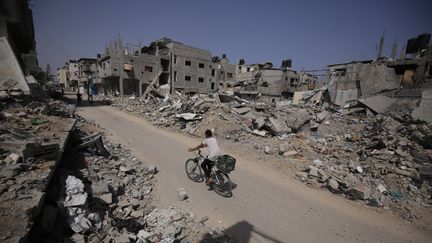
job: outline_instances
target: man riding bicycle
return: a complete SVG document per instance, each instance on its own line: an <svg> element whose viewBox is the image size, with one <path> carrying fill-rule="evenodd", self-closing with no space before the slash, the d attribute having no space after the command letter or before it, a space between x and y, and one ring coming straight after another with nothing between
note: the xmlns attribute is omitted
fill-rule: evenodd
<svg viewBox="0 0 432 243"><path fill-rule="evenodd" d="M209 153L209 154L206 159L205 159L201 165L206 177L207 177L206 184L209 185L212 183L212 179L210 176L210 172L214 164L221 155L221 152L217 141L213 136L211 130L206 130L205 132L205 136L206 138L202 143L197 146L193 148L189 148L188 151L191 152L206 147Z"/></svg>

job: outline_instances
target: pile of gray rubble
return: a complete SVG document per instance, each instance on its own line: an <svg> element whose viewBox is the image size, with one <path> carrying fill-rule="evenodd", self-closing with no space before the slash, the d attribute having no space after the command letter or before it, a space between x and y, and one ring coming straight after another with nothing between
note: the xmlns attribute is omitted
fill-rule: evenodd
<svg viewBox="0 0 432 243"><path fill-rule="evenodd" d="M104 139L104 153L99 150L83 149L78 151L79 157L65 163L71 165L59 175L55 184L60 185L56 206L45 205L41 225L45 225L45 240L58 241L66 236L66 242L117 242L121 243L138 242L163 242L167 243L180 242L236 242L224 235L222 229L214 230L204 224L206 219L200 219L193 213L175 207L163 208L158 208L156 198L153 194L156 180L155 175L158 171L155 166L149 166L132 155L130 151L124 148L119 144L113 144ZM63 234L59 234L56 227L59 219L67 224L67 231ZM84 121L81 117L77 126L85 131ZM83 163L76 163L80 156ZM89 137L82 133L80 137ZM98 138L94 134L92 138Z"/></svg>
<svg viewBox="0 0 432 243"><path fill-rule="evenodd" d="M327 188L331 191L375 207L381 207L397 213L407 219L412 220L419 216L414 213L414 208L426 208L432 206L432 125L426 119L420 119L418 115L418 102L410 100L398 100L381 95L377 95L362 99L350 101L343 107L334 105L325 98L325 89L303 92L294 99L271 104L267 104L244 100L234 95L223 94L186 96L175 94L164 99L131 97L118 97L106 98L111 104L119 109L142 116L155 125L201 137L206 129L212 129L217 136L255 150L264 156L271 156L277 160L295 164L296 172L295 177L310 186L320 188ZM423 98L419 104L425 104L429 101Z"/></svg>

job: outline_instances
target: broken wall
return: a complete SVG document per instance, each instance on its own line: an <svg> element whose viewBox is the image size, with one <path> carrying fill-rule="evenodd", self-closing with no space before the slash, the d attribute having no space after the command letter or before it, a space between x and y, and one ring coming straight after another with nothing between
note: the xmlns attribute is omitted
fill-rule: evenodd
<svg viewBox="0 0 432 243"><path fill-rule="evenodd" d="M360 80L360 84L361 92L362 97L367 97L371 95L380 93L385 91L394 90L399 88L399 83L394 69L390 68L383 64L364 64L359 67L358 79Z"/></svg>
<svg viewBox="0 0 432 243"><path fill-rule="evenodd" d="M332 103L340 106L344 106L347 101L354 100L358 99L361 95L360 90L360 82L358 76L358 72L362 65L365 65L362 63L349 63L347 64L334 65L330 66L328 88L330 97Z"/></svg>
<svg viewBox="0 0 432 243"><path fill-rule="evenodd" d="M22 91L26 93L30 92L30 89L28 85L23 72L13 51L8 41L5 37L0 37L0 89L5 89L18 88L22 90Z"/></svg>

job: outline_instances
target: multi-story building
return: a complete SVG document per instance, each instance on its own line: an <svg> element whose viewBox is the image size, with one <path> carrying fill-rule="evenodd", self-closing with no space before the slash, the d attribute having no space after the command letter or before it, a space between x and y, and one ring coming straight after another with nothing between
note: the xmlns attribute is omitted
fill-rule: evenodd
<svg viewBox="0 0 432 243"><path fill-rule="evenodd" d="M68 61L70 62L66 63L66 67L68 70L67 75L67 79L68 87L73 90L77 89L78 85L79 77L79 71L78 64L76 60L70 60Z"/></svg>
<svg viewBox="0 0 432 243"><path fill-rule="evenodd" d="M81 85L88 87L88 85L92 84L93 82L96 78L96 63L97 59L93 58L80 58L77 63L78 63L78 83L81 87Z"/></svg>
<svg viewBox="0 0 432 243"><path fill-rule="evenodd" d="M150 83L156 78L159 80L158 84L162 84L167 83L166 76L162 74L168 71L168 67L169 61L160 58L159 56L149 55L138 49L130 49L123 46L121 39L119 39L107 45L104 55L99 56L97 63L97 78L96 83L100 92L107 94L130 95L134 94L138 96L142 94Z"/></svg>
<svg viewBox="0 0 432 243"><path fill-rule="evenodd" d="M178 91L184 93L205 93L216 92L219 88L219 84L217 78L217 63L214 63L210 51L186 45L180 42L174 41L168 38L163 38L151 43L149 47L145 48L145 53L157 56L168 61L169 70L166 74L166 78L162 82L168 81L172 91Z"/></svg>
<svg viewBox="0 0 432 243"><path fill-rule="evenodd" d="M129 95L133 94L141 96L150 84L158 87L163 86L171 92L178 91L184 93L205 93L216 92L219 88L219 81L225 82L234 80L235 69L235 65L229 64L228 60L225 55L220 59L212 57L210 51L185 45L167 38L162 38L151 43L147 46L132 49L123 46L121 39L116 40L107 46L104 54L99 57L97 63L97 83L104 87L104 92L110 94Z"/></svg>
<svg viewBox="0 0 432 243"><path fill-rule="evenodd" d="M213 60L219 64L215 65L217 66L217 81L218 79L220 89L225 90L226 90L233 87L235 81L235 77L237 66L233 64L229 63L229 59L227 58L225 54L223 54L221 59L217 60Z"/></svg>
<svg viewBox="0 0 432 243"><path fill-rule="evenodd" d="M60 68L58 68L57 73L57 78L58 82L62 88L68 89L70 88L69 83L68 76L69 78L69 70L67 65L65 65Z"/></svg>
<svg viewBox="0 0 432 243"><path fill-rule="evenodd" d="M33 22L32 11L29 7L27 0L2 0L0 3L0 36L6 37L16 56L25 75L36 75L40 70L38 66L36 51L36 46Z"/></svg>

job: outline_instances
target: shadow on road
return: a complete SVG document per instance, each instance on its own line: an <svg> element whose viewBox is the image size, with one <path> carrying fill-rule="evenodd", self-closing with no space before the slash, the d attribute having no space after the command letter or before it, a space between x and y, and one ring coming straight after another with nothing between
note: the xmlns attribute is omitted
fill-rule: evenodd
<svg viewBox="0 0 432 243"><path fill-rule="evenodd" d="M69 104L73 104L78 107L90 107L105 106L109 106L110 104L110 102L105 100L95 100L92 102L90 102L92 101L87 99L87 96L84 96L84 100L83 98L80 104L78 104L76 96L68 94L67 96L64 96L63 100L69 103Z"/></svg>
<svg viewBox="0 0 432 243"><path fill-rule="evenodd" d="M241 221L231 226L225 230L225 234L235 238L235 242L239 242L246 243L250 242L252 237L252 233L258 236L266 242L279 243L285 242L280 240L266 234L262 232L253 226L253 225L246 221ZM198 242L201 243L208 243L213 241L209 241L205 236L203 239ZM229 240L225 241L228 242L232 242Z"/></svg>

